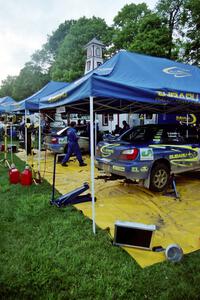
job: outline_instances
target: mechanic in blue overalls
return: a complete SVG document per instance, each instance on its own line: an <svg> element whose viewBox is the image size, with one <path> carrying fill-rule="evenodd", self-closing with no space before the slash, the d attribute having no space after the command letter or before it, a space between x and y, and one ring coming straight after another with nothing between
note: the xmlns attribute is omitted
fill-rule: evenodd
<svg viewBox="0 0 200 300"><path fill-rule="evenodd" d="M74 128L76 124L75 122L71 122L70 126L72 126L67 130L68 146L67 152L61 164L63 165L61 166L67 166L67 164L66 164L69 160L69 159L73 153L75 154L79 162L79 166L85 166L88 164L85 164L82 158L82 155L79 147L78 140L77 132L75 128Z"/></svg>

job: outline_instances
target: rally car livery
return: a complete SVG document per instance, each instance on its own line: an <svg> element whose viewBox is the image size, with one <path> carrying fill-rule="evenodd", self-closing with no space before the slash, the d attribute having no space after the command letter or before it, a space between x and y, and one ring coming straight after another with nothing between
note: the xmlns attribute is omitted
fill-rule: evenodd
<svg viewBox="0 0 200 300"><path fill-rule="evenodd" d="M105 173L117 175L132 180L142 180L145 186L154 191L161 191L165 189L169 181L170 173L176 174L188 171L200 169L200 137L196 127L191 127L171 124L155 125L147 125L134 127L126 132L118 138L114 140L100 142L97 146L95 164L98 169L104 170Z"/></svg>

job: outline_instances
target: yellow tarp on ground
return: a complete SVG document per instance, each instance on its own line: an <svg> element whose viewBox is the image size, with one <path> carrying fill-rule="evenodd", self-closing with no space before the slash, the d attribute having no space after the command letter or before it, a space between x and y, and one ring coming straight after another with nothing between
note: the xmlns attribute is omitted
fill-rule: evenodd
<svg viewBox="0 0 200 300"><path fill-rule="evenodd" d="M200 177L195 176L181 176L177 177L177 187L181 200L179 201L171 197L167 197L157 193L153 193L148 190L133 184L126 184L121 181L108 181L106 182L102 179L95 180L95 195L98 201L95 203L96 219L96 224L103 229L109 227L113 237L114 235L114 224L117 220L156 225L157 229L154 234L151 245L166 247L171 244L179 244L183 250L185 254L200 249ZM62 195L80 186L85 182L90 182L90 159L86 158L88 166L80 168L77 161L70 161L68 167L63 167L57 163L56 188ZM125 250L139 263L141 267L145 267L161 261L165 260L164 253L124 247ZM53 155L48 152L46 166L45 179L52 184ZM81 203L75 206L80 210L82 210L85 216L92 218L92 213L91 202ZM43 175L44 165L44 152L41 162L41 175ZM24 152L17 154L22 159L24 159ZM97 176L99 175L98 171L95 171Z"/></svg>

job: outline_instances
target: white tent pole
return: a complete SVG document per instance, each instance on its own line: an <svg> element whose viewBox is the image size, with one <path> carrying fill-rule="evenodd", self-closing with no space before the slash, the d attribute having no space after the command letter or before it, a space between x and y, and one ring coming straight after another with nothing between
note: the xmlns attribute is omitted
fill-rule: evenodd
<svg viewBox="0 0 200 300"><path fill-rule="evenodd" d="M13 132L12 128L13 130L12 125L12 121L11 119L10 130L11 144L11 151L10 149L11 153L11 163L13 163L13 147L12 149L13 145L13 139L12 134L13 136Z"/></svg>
<svg viewBox="0 0 200 300"><path fill-rule="evenodd" d="M39 112L39 131L38 144L39 142L38 149L38 171L40 174L40 170L41 164L40 165L41 156L41 118L40 109Z"/></svg>
<svg viewBox="0 0 200 300"><path fill-rule="evenodd" d="M25 108L25 123L24 121L25 127L25 144L26 158L26 164L28 160L27 149L27 111Z"/></svg>
<svg viewBox="0 0 200 300"><path fill-rule="evenodd" d="M90 169L91 175L91 186L92 204L92 213L93 227L93 231L94 235L96 233L95 218L95 194L94 177L94 137L93 122L94 124L93 115L93 98L94 97L90 96L90 146L91 164L91 171Z"/></svg>
<svg viewBox="0 0 200 300"><path fill-rule="evenodd" d="M96 156L96 152L97 138L97 115L95 112L95 150L94 151Z"/></svg>

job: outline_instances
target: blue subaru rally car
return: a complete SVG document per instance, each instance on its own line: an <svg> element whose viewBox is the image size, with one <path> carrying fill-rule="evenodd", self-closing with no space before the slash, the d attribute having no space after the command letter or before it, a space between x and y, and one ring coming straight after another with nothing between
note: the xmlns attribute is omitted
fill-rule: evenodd
<svg viewBox="0 0 200 300"><path fill-rule="evenodd" d="M148 125L134 127L115 139L105 140L98 143L96 151L95 165L98 169L102 170L107 174L113 174L119 176L119 178L125 178L138 181L143 181L144 186L154 191L162 191L167 187L171 173L177 174L188 171L200 169L200 132L194 127L172 124L150 124Z"/></svg>

